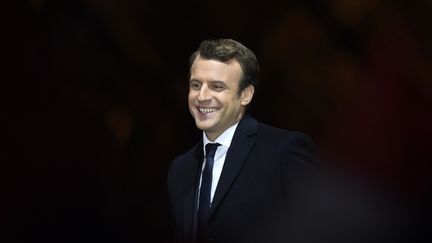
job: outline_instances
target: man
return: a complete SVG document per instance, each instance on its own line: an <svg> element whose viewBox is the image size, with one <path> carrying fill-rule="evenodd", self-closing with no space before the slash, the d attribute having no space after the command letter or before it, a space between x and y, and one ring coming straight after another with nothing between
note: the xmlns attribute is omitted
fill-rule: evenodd
<svg viewBox="0 0 432 243"><path fill-rule="evenodd" d="M188 152L176 158L171 165L168 177L168 190L176 235L179 242L269 242L282 239L283 233L274 229L281 228L283 232L285 227L273 227L283 224L291 198L290 194L296 179L303 172L313 170L316 166L312 142L301 133L282 130L259 123L245 111L252 100L258 84L259 66L255 54L237 41L229 39L203 41L190 60L190 73L188 103L190 111L198 128L203 131L203 139Z"/></svg>

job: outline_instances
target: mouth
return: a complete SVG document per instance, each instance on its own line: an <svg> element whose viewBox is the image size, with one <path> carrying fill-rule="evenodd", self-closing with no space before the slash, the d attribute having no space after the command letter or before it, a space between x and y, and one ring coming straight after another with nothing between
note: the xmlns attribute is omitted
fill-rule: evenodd
<svg viewBox="0 0 432 243"><path fill-rule="evenodd" d="M197 107L198 112L204 114L215 112L219 110L219 108L215 107Z"/></svg>

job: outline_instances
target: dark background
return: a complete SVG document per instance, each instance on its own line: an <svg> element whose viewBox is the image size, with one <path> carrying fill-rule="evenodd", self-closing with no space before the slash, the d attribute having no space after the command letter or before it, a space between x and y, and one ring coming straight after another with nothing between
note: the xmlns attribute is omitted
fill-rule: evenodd
<svg viewBox="0 0 432 243"><path fill-rule="evenodd" d="M432 136L432 34L430 30L432 1L392 1L378 0L356 1L331 0L327 1L241 1L226 0L212 1L68 0L30 0L5 3L2 16L2 35L1 108L2 140L0 160L1 204L0 218L3 230L1 242L166 242L172 238L165 185L167 170L172 159L192 146L201 136L187 110L188 72L188 58L202 40L210 38L235 38L256 52L262 68L261 83L251 111L252 115L260 121L282 128L303 131L315 140L324 167L365 181L369 186L397 200L402 213L410 216L409 233L418 240L430 235L430 172Z"/></svg>

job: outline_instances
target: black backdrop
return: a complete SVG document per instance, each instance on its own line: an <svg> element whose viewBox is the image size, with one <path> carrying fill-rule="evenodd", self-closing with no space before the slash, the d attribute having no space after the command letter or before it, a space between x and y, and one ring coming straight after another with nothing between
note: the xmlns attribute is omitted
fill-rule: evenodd
<svg viewBox="0 0 432 243"><path fill-rule="evenodd" d="M188 58L202 40L210 38L235 38L256 52L262 67L261 83L251 111L258 120L280 127L304 132L316 141L324 167L361 178L368 184L397 198L403 206L401 211L415 219L410 228L419 239L426 236L430 184L429 171L431 136L431 36L429 28L431 4L427 1L280 1L180 1L174 2L148 1L89 0L71 1L32 0L5 4L2 40L2 139L1 168L2 193L0 217L5 233L3 242L151 242L165 242L172 239L165 183L167 170L172 159L192 146L202 136L195 128L187 108Z"/></svg>

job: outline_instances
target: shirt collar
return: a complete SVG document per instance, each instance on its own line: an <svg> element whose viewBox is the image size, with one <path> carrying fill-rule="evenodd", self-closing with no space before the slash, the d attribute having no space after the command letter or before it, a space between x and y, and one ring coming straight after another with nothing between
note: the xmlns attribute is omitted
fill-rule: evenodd
<svg viewBox="0 0 432 243"><path fill-rule="evenodd" d="M236 123L226 130L213 142L208 139L204 131L203 134L203 145L204 155L205 153L205 148L208 143L217 143L221 144L221 146L228 148L229 148L236 129L238 125L239 122Z"/></svg>

